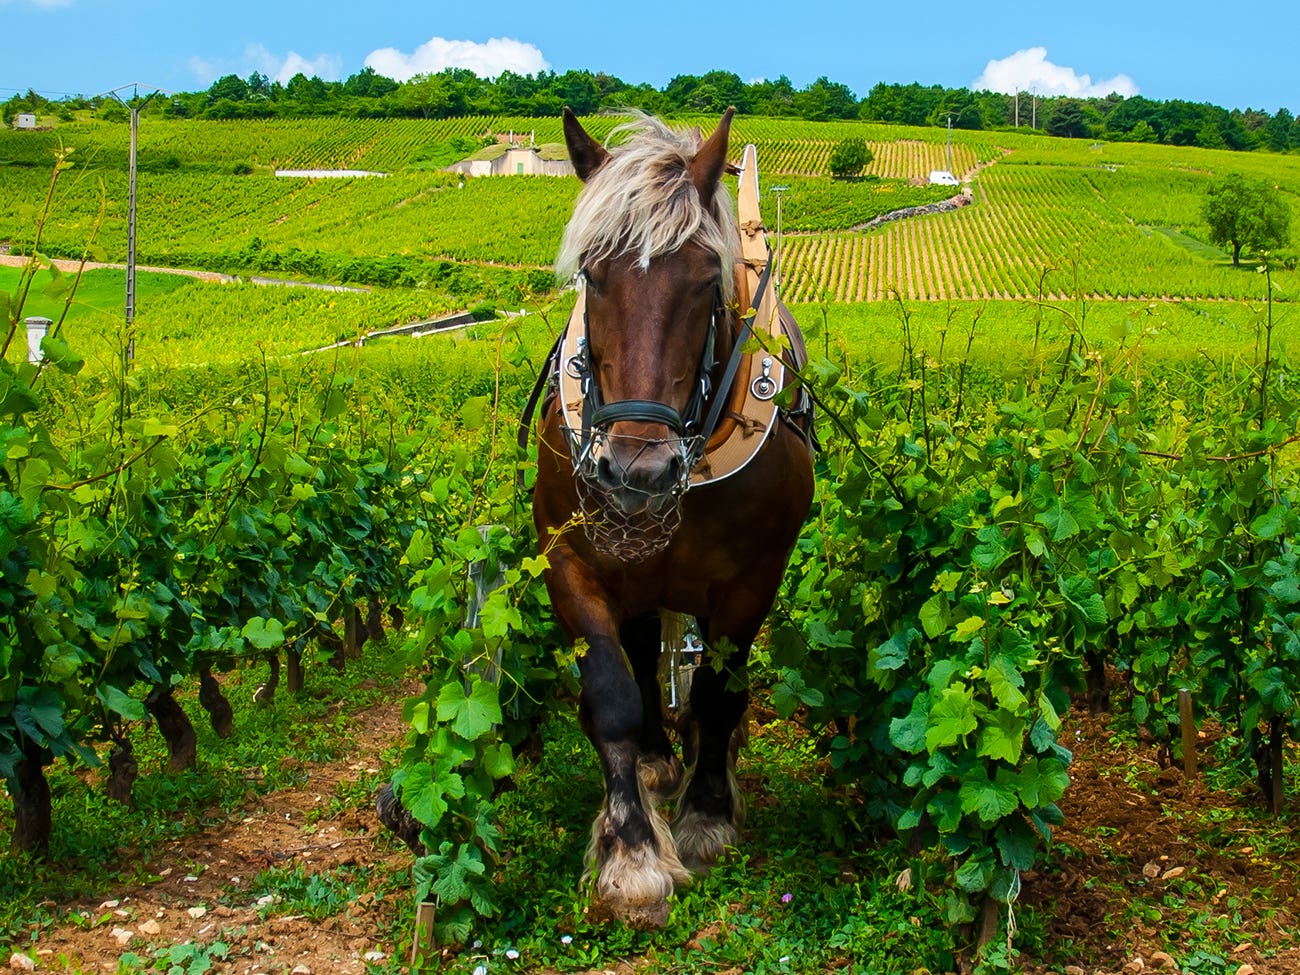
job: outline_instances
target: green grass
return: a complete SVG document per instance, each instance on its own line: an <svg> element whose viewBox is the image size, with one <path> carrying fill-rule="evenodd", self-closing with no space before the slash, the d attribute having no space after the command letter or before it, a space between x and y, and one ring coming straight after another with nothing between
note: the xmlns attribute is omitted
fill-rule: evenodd
<svg viewBox="0 0 1300 975"><path fill-rule="evenodd" d="M571 971L614 966L618 959L637 954L650 971L713 972L733 966L747 972L951 970L954 956L936 907L920 889L901 890L894 878L913 863L901 841L858 835L849 827L858 800L847 792L828 795L809 739L787 722L766 726L742 753L738 774L758 788L746 796L749 807L745 843L711 872L674 895L669 925L656 932L637 932L618 924L591 924L577 886L591 821L601 802L601 777L593 752L578 728L574 712L554 713L542 728L543 753L539 763L525 767L501 802L505 855L498 880L505 903L500 917L483 931L479 946L454 959L445 971L470 973L487 958L490 965L519 953L511 969Z"/></svg>
<svg viewBox="0 0 1300 975"><path fill-rule="evenodd" d="M1173 242L1196 256L1208 261L1225 261L1225 255L1222 249L1211 245L1185 234L1176 227L1164 226L1144 228L1164 236Z"/></svg>
<svg viewBox="0 0 1300 975"><path fill-rule="evenodd" d="M364 292L331 292L310 288L271 287L246 283L211 283L173 274L138 272L135 331L136 366L143 369L244 362L297 354L355 338L368 331L443 315L462 308L465 301L431 289L374 288ZM124 325L125 271L102 269L85 272L64 327L63 337L87 360L89 370L110 373L116 370ZM41 316L57 321L63 310L63 296L52 297L44 291L53 278L42 270L28 295L22 317ZM0 291L14 293L18 282L18 269L0 266ZM10 355L26 349L20 336Z"/></svg>
<svg viewBox="0 0 1300 975"><path fill-rule="evenodd" d="M70 328L84 323L97 332L125 323L125 271L118 269L95 269L84 272L78 285L74 302L69 309L67 323ZM50 289L56 282L68 279L68 274L55 275L47 270L38 273L29 290L23 316L44 316L56 321L62 316L65 303L64 294ZM136 274L136 295L137 307L162 298L190 285L193 279L181 275L143 271ZM14 295L18 286L20 270L14 267L0 266L0 291Z"/></svg>

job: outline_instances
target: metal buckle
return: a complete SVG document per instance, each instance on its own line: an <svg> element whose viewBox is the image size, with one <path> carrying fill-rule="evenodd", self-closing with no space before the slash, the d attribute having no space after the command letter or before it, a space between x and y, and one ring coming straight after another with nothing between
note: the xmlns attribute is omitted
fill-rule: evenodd
<svg viewBox="0 0 1300 975"><path fill-rule="evenodd" d="M764 401L770 400L777 392L776 382L771 378L771 370L774 360L769 356L765 356L762 361L762 375L756 378L751 385L751 391L755 398Z"/></svg>
<svg viewBox="0 0 1300 975"><path fill-rule="evenodd" d="M566 372L572 379L584 379L587 375L586 338L580 336L577 340L577 352L566 360L564 366Z"/></svg>

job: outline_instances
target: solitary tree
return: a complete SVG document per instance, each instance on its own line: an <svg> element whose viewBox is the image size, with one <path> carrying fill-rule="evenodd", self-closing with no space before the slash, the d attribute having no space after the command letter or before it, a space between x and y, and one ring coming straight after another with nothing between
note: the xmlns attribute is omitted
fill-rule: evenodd
<svg viewBox="0 0 1300 975"><path fill-rule="evenodd" d="M830 157L829 166L832 176L838 178L846 178L861 175L862 171L873 161L874 156L865 139L849 137L840 141L833 147Z"/></svg>
<svg viewBox="0 0 1300 975"><path fill-rule="evenodd" d="M1201 212L1210 230L1210 238L1213 243L1231 248L1234 267L1239 265L1243 247L1255 252L1286 244L1289 240L1289 210L1287 204L1269 184L1263 181L1247 179L1240 174L1229 174L1211 183Z"/></svg>

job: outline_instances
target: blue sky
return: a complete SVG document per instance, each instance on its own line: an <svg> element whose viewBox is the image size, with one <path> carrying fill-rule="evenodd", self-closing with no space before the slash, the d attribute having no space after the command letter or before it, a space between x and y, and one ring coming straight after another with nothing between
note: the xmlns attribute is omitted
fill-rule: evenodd
<svg viewBox="0 0 1300 975"><path fill-rule="evenodd" d="M824 75L863 96L877 81L1031 90L1046 94L1138 93L1154 99L1181 98L1229 107L1300 110L1300 62L1295 39L1300 17L1295 4L1266 0L1245 6L1169 0L1055 4L989 0L974 4L840 2L677 0L549 0L527 3L510 0L319 0L315 3L169 0L0 0L0 99L29 87L51 96L98 93L133 81L181 92L202 89L223 74L260 72L286 81L297 70L332 80L345 78L368 64L391 76L458 65L492 77L505 68L522 72L584 68L662 87L675 75L730 69L746 80L786 75L799 88Z"/></svg>

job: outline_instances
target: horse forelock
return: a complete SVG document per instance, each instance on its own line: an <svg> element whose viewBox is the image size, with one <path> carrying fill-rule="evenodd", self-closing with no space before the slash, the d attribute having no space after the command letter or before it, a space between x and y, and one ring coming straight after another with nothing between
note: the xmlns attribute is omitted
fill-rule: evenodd
<svg viewBox="0 0 1300 975"><path fill-rule="evenodd" d="M738 254L738 232L729 193L721 183L713 194L710 206L706 208L690 177L690 164L699 146L691 133L676 133L657 119L644 115L615 129L610 138L627 131L631 136L585 184L566 229L557 262L557 275L565 281L584 265L631 254L640 268L647 269L652 259L675 252L693 240L716 255L722 269L723 290L729 297L735 285L732 270Z"/></svg>

